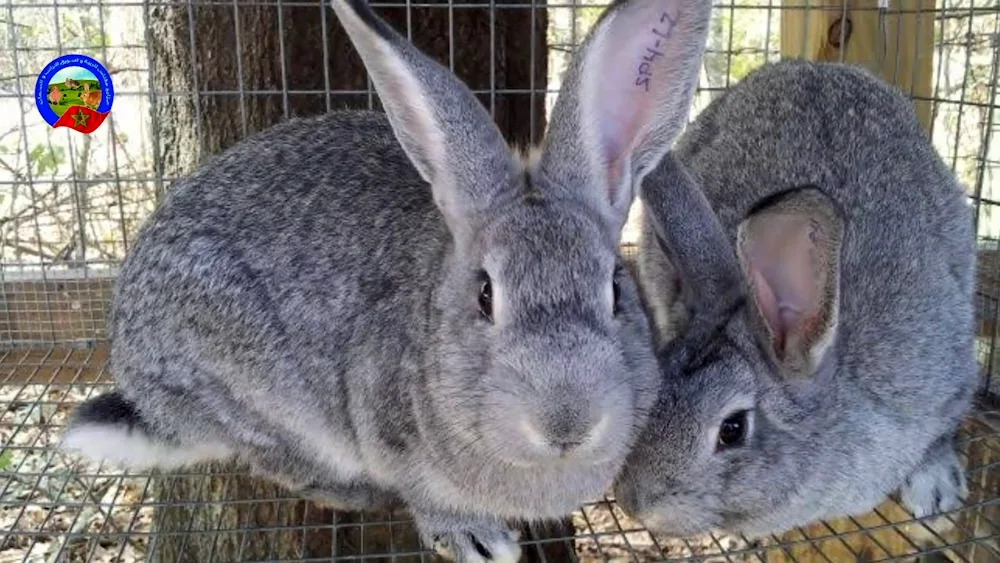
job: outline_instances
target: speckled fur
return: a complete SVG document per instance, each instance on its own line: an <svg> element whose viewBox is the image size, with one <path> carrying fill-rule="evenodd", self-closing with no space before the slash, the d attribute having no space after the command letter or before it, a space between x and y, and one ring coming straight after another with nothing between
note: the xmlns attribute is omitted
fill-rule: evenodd
<svg viewBox="0 0 1000 563"><path fill-rule="evenodd" d="M815 520L868 511L895 490L917 516L956 506L966 487L953 444L954 433L971 400L976 378L973 341L975 252L971 210L963 190L920 128L911 105L903 95L865 71L845 65L792 61L764 66L712 103L682 135L672 156L646 178L642 193L645 221L640 253L640 283L666 342L660 354L665 380L660 402L615 487L624 507L649 525L668 534L693 534L716 528L753 535L783 531ZM738 227L756 203L778 192L810 184L818 186L845 216L845 231L841 249L839 329L825 361L805 380L781 378L763 354L747 322L750 306L734 249ZM740 404L752 407L754 431L748 446L716 453L709 433ZM667 258L664 248L680 254L693 268ZM658 245L655 224L662 226L664 247ZM704 198L690 195L701 187Z"/></svg>
<svg viewBox="0 0 1000 563"><path fill-rule="evenodd" d="M513 153L473 94L443 67L430 61L370 12L363 2L337 0L365 61L387 89L378 91L389 113L350 111L286 122L245 140L174 184L142 229L119 273L109 320L110 365L119 390L76 413L65 442L84 452L105 451L86 441L116 432L149 438L153 466L182 464L211 452L244 460L256 471L310 497L353 509L406 503L427 543L456 561L510 561L519 553L501 519L561 518L609 487L656 398L659 381L648 320L617 252L620 230L639 182L603 186L597 158L580 139L579 122L590 118L614 134L614 123L579 108L600 109L605 100L580 103L580 60L568 74L545 144L525 157ZM608 12L621 22L641 21L645 11L682 10L655 93L672 114L634 121L652 127L632 163L637 179L664 154L683 121L703 48L710 3L673 0L618 1ZM526 438L525 424L534 425L542 440L579 436L581 444L561 455ZM496 324L485 318L477 303L484 269L493 281ZM614 49L603 51L597 65L617 63ZM616 312L613 307L613 279L621 290ZM609 27L625 38L635 37L617 23Z"/></svg>

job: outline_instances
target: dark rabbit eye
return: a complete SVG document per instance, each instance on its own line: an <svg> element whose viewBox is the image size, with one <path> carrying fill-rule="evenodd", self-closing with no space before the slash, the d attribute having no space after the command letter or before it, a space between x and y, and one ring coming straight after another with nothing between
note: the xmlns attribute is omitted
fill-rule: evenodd
<svg viewBox="0 0 1000 563"><path fill-rule="evenodd" d="M717 443L717 450L721 450L729 448L741 446L746 442L748 430L748 411L744 410L733 414L724 420L719 429Z"/></svg>
<svg viewBox="0 0 1000 563"><path fill-rule="evenodd" d="M492 294L490 280L484 273L480 286L478 300L480 312L486 319L492 322Z"/></svg>
<svg viewBox="0 0 1000 563"><path fill-rule="evenodd" d="M620 285L617 279L614 279L612 283L613 295L613 312L616 316L620 309L619 305L620 299Z"/></svg>

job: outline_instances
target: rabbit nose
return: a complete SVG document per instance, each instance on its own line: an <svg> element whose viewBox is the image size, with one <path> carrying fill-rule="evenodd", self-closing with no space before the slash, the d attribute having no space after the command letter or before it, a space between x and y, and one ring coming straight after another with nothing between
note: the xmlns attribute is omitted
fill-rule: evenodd
<svg viewBox="0 0 1000 563"><path fill-rule="evenodd" d="M581 445L587 438L590 428L581 417L575 413L568 413L564 411L563 416L556 416L546 425L545 433L548 442L551 446L562 449L563 454Z"/></svg>
<svg viewBox="0 0 1000 563"><path fill-rule="evenodd" d="M564 457L583 444L585 437L577 433L571 434L549 434L548 444L559 451L560 456Z"/></svg>
<svg viewBox="0 0 1000 563"><path fill-rule="evenodd" d="M524 429L529 441L540 448L563 457L567 456L588 443L596 441L607 424L607 416L595 416L589 412L581 405L571 405L567 404L558 409L551 410L540 425L525 424Z"/></svg>
<svg viewBox="0 0 1000 563"><path fill-rule="evenodd" d="M564 432L540 431L533 425L529 423L523 423L522 428L524 433L529 442L535 447L543 451L556 454L561 457L565 457L581 446L586 440L586 435L582 432Z"/></svg>

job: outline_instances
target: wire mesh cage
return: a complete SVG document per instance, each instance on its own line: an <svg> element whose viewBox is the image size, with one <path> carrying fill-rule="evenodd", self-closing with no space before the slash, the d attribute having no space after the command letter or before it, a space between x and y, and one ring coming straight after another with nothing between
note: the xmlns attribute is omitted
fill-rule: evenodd
<svg viewBox="0 0 1000 563"><path fill-rule="evenodd" d="M184 472L137 474L82 462L53 450L71 408L112 385L106 366L105 315L117 269L139 227L174 180L245 136L284 120L349 107L379 108L379 101L358 58L327 5L319 0L5 0L0 25L5 47L0 60L0 300L0 563L83 561L227 561L429 560L406 513L341 513L313 504L231 467L206 466ZM611 497L593 500L564 522L526 527L521 538L527 560L630 561L1000 561L1000 363L996 320L1000 311L1000 155L997 83L1000 64L1000 3L996 0L726 0L715 4L693 114L763 63L791 57L860 63L908 93L929 136L966 188L974 207L980 248L977 334L983 388L962 430L960 446L971 490L962 508L917 520L891 497L872 513L810 525L779 536L753 539L716 534L686 539L654 537L619 509ZM570 55L606 5L586 0L373 0L377 11L423 50L446 64L471 87L511 142L523 145L540 139ZM49 127L36 112L33 90L40 71L54 57L77 52L98 59L115 82L114 110L103 127L89 135ZM628 256L637 230L631 220L622 239Z"/></svg>

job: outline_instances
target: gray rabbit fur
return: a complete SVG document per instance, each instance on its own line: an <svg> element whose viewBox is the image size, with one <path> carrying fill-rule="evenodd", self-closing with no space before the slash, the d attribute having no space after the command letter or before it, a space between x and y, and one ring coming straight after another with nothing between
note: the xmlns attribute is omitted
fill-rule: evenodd
<svg viewBox="0 0 1000 563"><path fill-rule="evenodd" d="M638 269L643 298L653 312L660 336L659 358L665 379L658 404L616 483L615 494L624 509L658 532L684 536L719 530L758 536L825 519L867 512L893 493L918 517L955 508L967 492L953 438L977 385L973 333L975 252L972 215L964 190L933 148L907 97L865 70L846 64L789 61L763 66L711 103L683 133L675 148L645 180L640 195L643 219Z"/></svg>
<svg viewBox="0 0 1000 563"><path fill-rule="evenodd" d="M664 155L686 119L707 34L709 0L634 0L617 2L603 15L569 69L544 145L522 154L509 148L485 108L455 76L412 46L360 0L334 0L333 7L369 72L386 112L346 111L286 122L245 140L175 184L143 227L119 273L109 319L110 367L118 388L79 407L62 440L63 449L137 468L168 468L234 458L292 489L346 509L407 505L427 546L456 561L512 561L520 558L517 538L502 521L560 518L609 488L656 397L659 383L651 327L618 252L619 236L641 179Z"/></svg>

